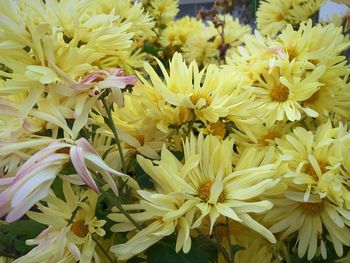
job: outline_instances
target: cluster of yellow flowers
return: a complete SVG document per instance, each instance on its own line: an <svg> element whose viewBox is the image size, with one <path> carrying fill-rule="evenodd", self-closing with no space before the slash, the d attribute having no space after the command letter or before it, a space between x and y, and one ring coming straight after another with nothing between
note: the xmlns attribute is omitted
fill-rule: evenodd
<svg viewBox="0 0 350 263"><path fill-rule="evenodd" d="M44 230L25 243L35 246L31 251L15 259L16 263L39 262L122 262L133 258L134 262L192 261L195 256L198 262L279 263L309 260L349 262L350 232L350 67L344 53L350 46L350 40L338 23L314 24L310 18L324 2L315 0L262 1L257 12L257 30L252 35L250 26L243 26L229 14L216 15L216 20L203 22L189 17L173 20L179 10L176 0L119 1L73 0L20 1L1 0L0 5L0 217L0 228L19 220L33 220L44 226ZM156 59L145 53L150 44L159 48ZM13 261L0 256L0 263Z"/></svg>

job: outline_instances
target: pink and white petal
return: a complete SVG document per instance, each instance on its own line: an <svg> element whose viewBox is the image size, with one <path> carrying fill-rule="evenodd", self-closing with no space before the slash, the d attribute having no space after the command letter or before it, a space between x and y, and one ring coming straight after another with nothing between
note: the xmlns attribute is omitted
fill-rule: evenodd
<svg viewBox="0 0 350 263"><path fill-rule="evenodd" d="M90 152L95 154L98 155L98 154L94 147L93 147L89 141L84 138L79 138L81 139L76 140L76 142L75 142L77 146L81 147L85 152Z"/></svg>
<svg viewBox="0 0 350 263"><path fill-rule="evenodd" d="M78 146L72 146L70 150L70 154L72 163L75 169L80 177L84 183L96 192L99 192L98 188L90 173L87 168L84 157L84 152L82 148Z"/></svg>
<svg viewBox="0 0 350 263"><path fill-rule="evenodd" d="M100 169L104 170L116 175L121 176L129 176L125 174L117 171L108 166L102 159L102 158L95 154L93 154L89 152L85 152L84 155L85 159L86 159L90 162L95 165Z"/></svg>
<svg viewBox="0 0 350 263"><path fill-rule="evenodd" d="M12 207L16 207L17 206L21 204L19 203L25 202L25 200L30 194L32 192L37 189L45 182L50 180L54 180L61 169L61 165L57 166L50 167L41 171L33 176L22 184L15 193L12 199L11 203Z"/></svg>
<svg viewBox="0 0 350 263"><path fill-rule="evenodd" d="M40 171L41 170L46 169L46 168L55 164L61 164L62 167L66 161L67 162L69 158L67 154L54 154L52 155L47 157L39 161L38 161L30 166L25 166L27 164L26 163L20 168L13 182L13 183L17 183L20 180L25 177L27 178ZM23 167L27 168L23 170Z"/></svg>
<svg viewBox="0 0 350 263"><path fill-rule="evenodd" d="M35 204L39 201L48 196L51 184L52 184L52 180L43 184L42 187L36 190L32 193L30 194L26 200L26 202L22 202L21 205L14 208L9 212L6 218L6 222L10 223L15 221L19 219Z"/></svg>

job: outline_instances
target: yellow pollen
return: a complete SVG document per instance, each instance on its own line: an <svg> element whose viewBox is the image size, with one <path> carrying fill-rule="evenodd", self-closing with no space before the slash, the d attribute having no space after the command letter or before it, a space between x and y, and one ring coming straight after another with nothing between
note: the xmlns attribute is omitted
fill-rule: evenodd
<svg viewBox="0 0 350 263"><path fill-rule="evenodd" d="M204 202L208 202L210 197L211 192L211 188L213 184L213 182L212 181L208 181L206 182L200 186L198 190L199 196ZM219 196L218 198L218 202L224 202L225 200L225 195L223 191Z"/></svg>
<svg viewBox="0 0 350 263"><path fill-rule="evenodd" d="M276 130L271 130L261 138L261 143L266 146L267 144L268 146L269 142L268 140L272 140L272 141L276 138L280 138L282 136L281 132L280 132Z"/></svg>
<svg viewBox="0 0 350 263"><path fill-rule="evenodd" d="M76 235L81 238L84 238L88 233L88 229L83 220L79 220L74 222L73 223L71 227L71 231Z"/></svg>
<svg viewBox="0 0 350 263"><path fill-rule="evenodd" d="M287 100L289 95L289 89L283 85L278 85L280 86L277 86L273 89L272 90L270 94L272 100L276 102L283 102Z"/></svg>
<svg viewBox="0 0 350 263"><path fill-rule="evenodd" d="M159 5L158 9L160 12L164 12L165 8L166 7L162 4L160 5Z"/></svg>
<svg viewBox="0 0 350 263"><path fill-rule="evenodd" d="M304 101L303 100L303 104L312 104L316 102L318 100L319 96L319 91L316 91L313 95Z"/></svg>
<svg viewBox="0 0 350 263"><path fill-rule="evenodd" d="M182 43L186 43L187 39L187 36L185 35L180 35L179 38Z"/></svg>
<svg viewBox="0 0 350 263"><path fill-rule="evenodd" d="M200 99L204 99L206 103L205 104L201 109L208 107L212 102L212 98L207 94L203 93L196 93L192 95L191 94L190 99L193 104L193 105L197 105L197 104Z"/></svg>
<svg viewBox="0 0 350 263"><path fill-rule="evenodd" d="M284 18L283 14L281 13L279 13L276 17L277 22L278 21L282 21Z"/></svg>
<svg viewBox="0 0 350 263"><path fill-rule="evenodd" d="M171 43L172 42L175 40L175 35L171 34L168 35L168 39Z"/></svg>
<svg viewBox="0 0 350 263"><path fill-rule="evenodd" d="M188 121L189 117L189 112L187 108L182 106L179 107L178 117L181 124L186 123Z"/></svg>
<svg viewBox="0 0 350 263"><path fill-rule="evenodd" d="M211 123L209 126L209 129L212 135L219 136L217 137L223 138L224 138L224 137L226 133L226 128L224 124L225 123L223 123L219 121L215 123Z"/></svg>
<svg viewBox="0 0 350 263"><path fill-rule="evenodd" d="M310 174L308 175L312 176L317 182L319 178L318 177L315 170L314 170L313 166L309 163L307 163L305 167L305 173ZM320 168L322 174L326 172L327 170L326 165L327 167L327 163L323 161L318 161L318 164Z"/></svg>
<svg viewBox="0 0 350 263"><path fill-rule="evenodd" d="M296 51L292 48L288 48L287 51L289 56L289 60L291 61L297 57L297 55Z"/></svg>
<svg viewBox="0 0 350 263"><path fill-rule="evenodd" d="M306 214L311 215L313 216L318 215L322 212L324 208L324 204L322 203L300 203L301 208L303 209Z"/></svg>

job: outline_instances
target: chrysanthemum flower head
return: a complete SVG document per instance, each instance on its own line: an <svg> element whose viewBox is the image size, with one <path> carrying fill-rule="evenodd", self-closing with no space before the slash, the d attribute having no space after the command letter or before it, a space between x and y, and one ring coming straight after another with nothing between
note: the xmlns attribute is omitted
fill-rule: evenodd
<svg viewBox="0 0 350 263"><path fill-rule="evenodd" d="M303 193L297 192L286 192L285 197L281 199L272 200L274 203L274 207L265 217L266 221L273 224L270 229L274 233L283 232L281 236L282 240L294 234L297 234L298 249L297 252L299 257L303 257L306 253L309 261L318 253L323 259L327 259L327 250L325 245L328 240L333 243L336 254L340 257L343 255L343 246L349 246L350 242L349 220L350 218L349 211L342 208L334 204L327 198L322 199L316 195L312 195L305 201Z"/></svg>
<svg viewBox="0 0 350 263"><path fill-rule="evenodd" d="M343 174L342 167L342 161L348 159L341 149L345 146L340 146L340 141L345 142L344 139L337 138L337 128L333 128L330 122L329 122L317 128L315 133L306 130L300 127L294 129L293 133L287 135L282 139L277 139L278 147L282 155L281 157L288 165L290 172L287 176L292 179L295 184L303 187L299 190L305 192L304 201L308 200L309 193L317 194L322 198L326 197L334 203L342 207L344 206L348 208L349 202L349 196L347 176Z"/></svg>
<svg viewBox="0 0 350 263"><path fill-rule="evenodd" d="M199 71L198 66L194 60L189 66L183 61L181 54L175 53L170 64L170 72L168 73L159 61L159 65L162 70L165 80L163 81L150 66L146 64L146 70L150 77L152 84L159 92L167 103L177 107L182 106L194 112L194 115L203 122L208 121L214 123L218 121L220 117L225 117L236 110L243 109L242 104L247 104L250 98L250 93L240 93L241 86L239 80L235 78L235 75L228 75L228 73L221 70L216 65L209 65L206 69ZM148 85L148 83L143 84Z"/></svg>
<svg viewBox="0 0 350 263"><path fill-rule="evenodd" d="M16 262L34 262L38 260L45 261L53 261L57 262L61 260L78 260L81 262L91 262L93 256L96 256L95 247L95 243L92 239L92 235L96 235L101 237L106 234L102 227L107 222L104 220L98 220L95 215L95 211L98 195L91 190L74 192L71 185L65 181L63 184L63 192L65 197L64 201L52 194L45 199L46 204L39 204L38 208L40 212L27 212L28 216L34 220L48 226L38 237L27 241L30 245L38 245L24 256L16 260Z"/></svg>
<svg viewBox="0 0 350 263"><path fill-rule="evenodd" d="M233 150L233 142L229 140L220 141L217 137L209 135L205 137L199 135L198 139L193 136L184 142L184 159L182 164L164 145L161 155L161 160L152 162L138 155L138 161L144 170L155 181L155 192L143 190L138 191L140 198L139 204L128 205L124 206L131 214L135 220L141 223L149 223L146 227L139 232L126 243L112 247L112 251L121 259L125 259L145 249L165 236L172 234L176 228L179 229L176 247L177 252L182 248L187 253L191 246L189 228L200 228L203 221L209 218L210 222L209 232L211 232L217 220L222 216L237 221L258 232L271 242L275 242L274 236L263 226L253 219L250 213L261 213L270 209L272 204L268 201L256 201L257 197L277 184L278 180L271 179L275 172L274 165L261 162L254 158L257 154L253 149L244 154L234 169L232 162ZM136 228L120 213L110 215L111 219L119 223L112 227L113 231L124 231Z"/></svg>
<svg viewBox="0 0 350 263"><path fill-rule="evenodd" d="M259 30L265 34L269 34L272 36L276 35L282 30L289 24L296 25L303 21L305 21L310 18L313 14L317 12L321 6L325 3L325 0L313 0L309 1L299 0L287 0L283 1L273 0L265 0L260 3L257 13L257 25Z"/></svg>

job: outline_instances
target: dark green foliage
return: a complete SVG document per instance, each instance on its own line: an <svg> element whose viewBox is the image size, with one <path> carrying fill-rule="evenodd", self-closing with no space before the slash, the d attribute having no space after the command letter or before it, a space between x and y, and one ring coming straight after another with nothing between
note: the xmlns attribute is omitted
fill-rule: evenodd
<svg viewBox="0 0 350 263"><path fill-rule="evenodd" d="M151 179L149 175L143 170L139 163L135 160L135 173L134 178L138 183L142 189L154 189L154 184Z"/></svg>
<svg viewBox="0 0 350 263"><path fill-rule="evenodd" d="M199 238L193 238L192 243L191 250L185 255L181 250L177 253L175 252L176 236L172 236L164 239L150 247L146 252L147 258L147 262L152 263L196 263L217 262L217 251L215 246L211 243Z"/></svg>
<svg viewBox="0 0 350 263"><path fill-rule="evenodd" d="M35 238L46 226L43 225L28 219L20 220L10 224L0 224L0 256L3 256L15 258L19 257L25 254L34 247L30 246L26 246L25 241L29 239Z"/></svg>

